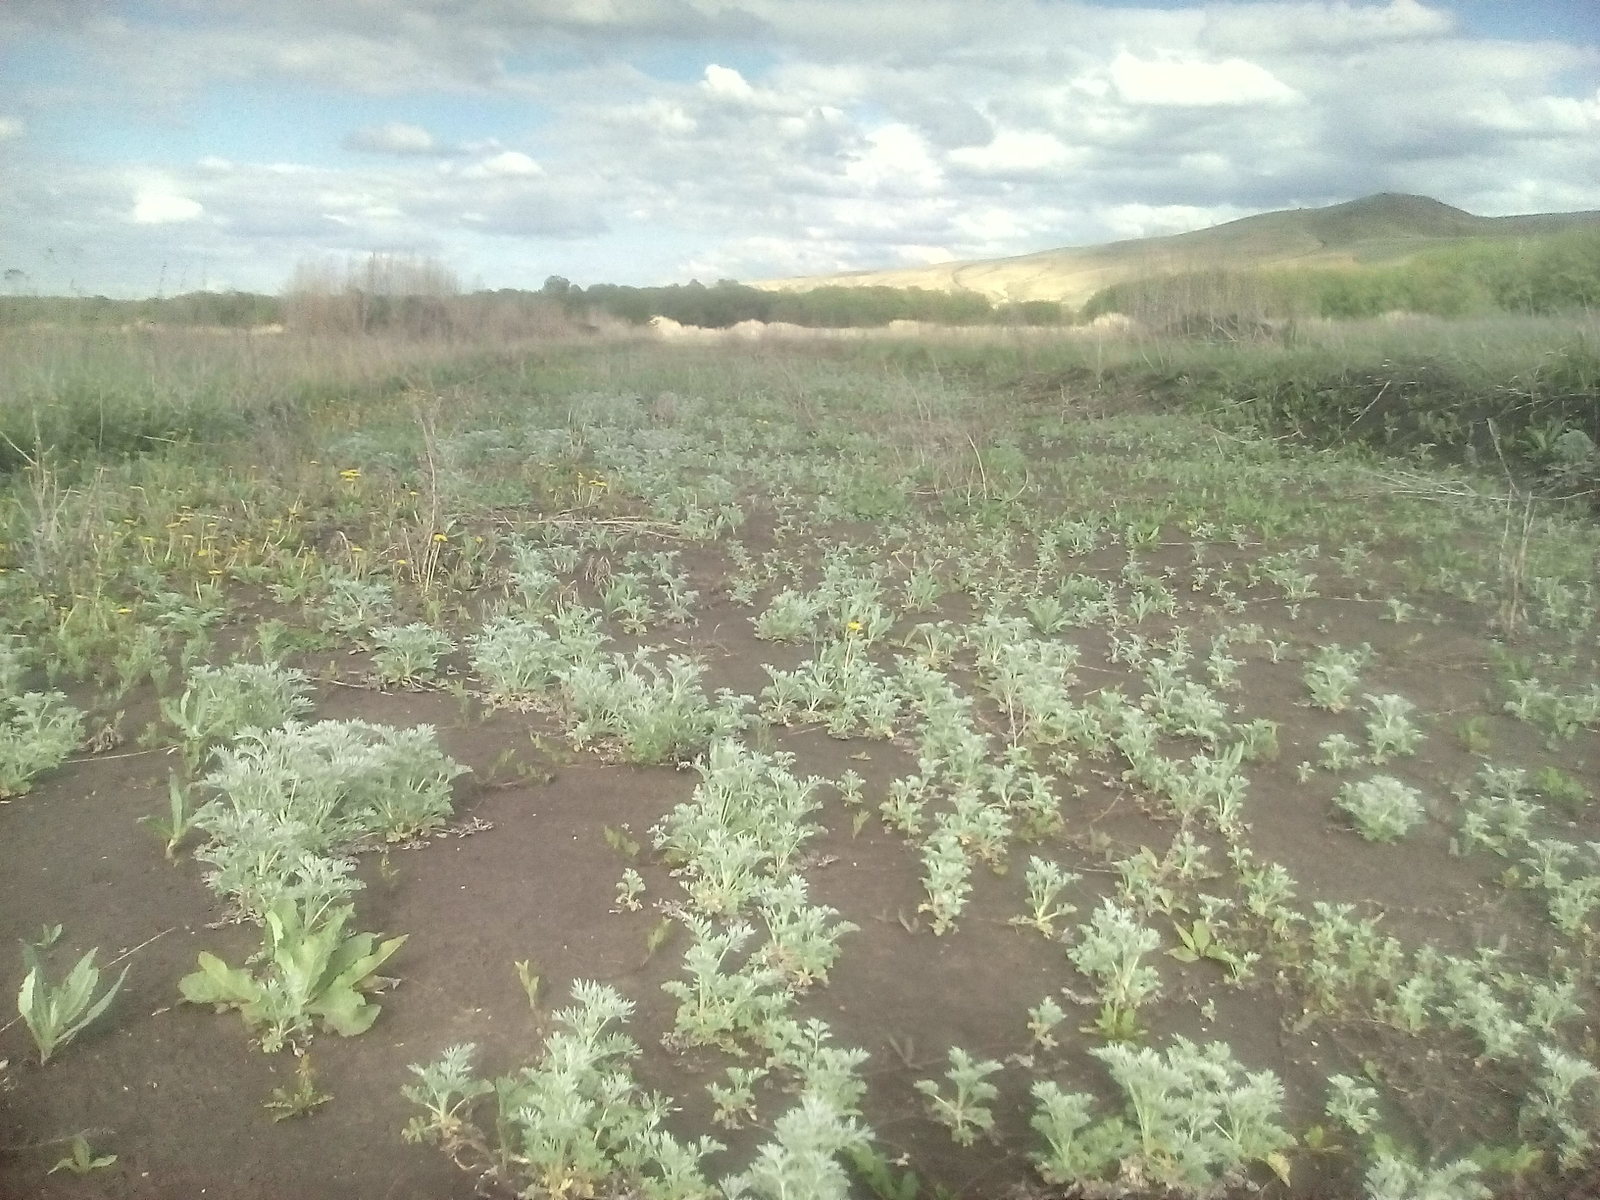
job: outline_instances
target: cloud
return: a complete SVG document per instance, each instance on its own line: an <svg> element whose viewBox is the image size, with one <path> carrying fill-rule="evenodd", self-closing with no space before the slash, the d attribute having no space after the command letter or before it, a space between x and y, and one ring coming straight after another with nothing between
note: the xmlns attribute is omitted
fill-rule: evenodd
<svg viewBox="0 0 1600 1200"><path fill-rule="evenodd" d="M741 102L754 99L755 91L738 70L710 63L705 69L702 86L712 95L721 99Z"/></svg>
<svg viewBox="0 0 1600 1200"><path fill-rule="evenodd" d="M1208 8L1198 42L1208 49L1258 54L1273 52L1303 53L1347 52L1377 45L1389 45L1440 38L1453 33L1456 23L1455 15L1443 7L1426 5L1415 0L1393 0L1386 4L1318 3L1290 3L1226 4Z"/></svg>
<svg viewBox="0 0 1600 1200"><path fill-rule="evenodd" d="M1118 54L1109 67L1108 75L1120 97L1131 104L1182 107L1206 107L1280 103L1297 99L1297 93L1260 65L1237 58L1208 62L1171 55L1144 60L1126 52Z"/></svg>
<svg viewBox="0 0 1600 1200"><path fill-rule="evenodd" d="M136 224L153 225L180 224L198 219L206 212L201 204L188 197L161 191L145 191L138 194L129 218Z"/></svg>
<svg viewBox="0 0 1600 1200"><path fill-rule="evenodd" d="M544 174L543 170L533 158L521 151L507 150L488 157L464 169L460 174L465 178L527 178Z"/></svg>
<svg viewBox="0 0 1600 1200"><path fill-rule="evenodd" d="M449 152L442 149L436 138L427 130L421 126L400 122L391 122L386 124L363 127L352 132L344 141L346 148L365 152L405 156L410 155L430 156Z"/></svg>
<svg viewBox="0 0 1600 1200"><path fill-rule="evenodd" d="M984 146L958 148L948 154L951 162L979 174L1010 177L1054 172L1065 169L1082 160L1083 151L1066 145L1057 134L1040 130L1001 130Z"/></svg>
<svg viewBox="0 0 1600 1200"><path fill-rule="evenodd" d="M0 115L0 141L4 141L21 138L26 133L26 126L22 119L15 117Z"/></svg>

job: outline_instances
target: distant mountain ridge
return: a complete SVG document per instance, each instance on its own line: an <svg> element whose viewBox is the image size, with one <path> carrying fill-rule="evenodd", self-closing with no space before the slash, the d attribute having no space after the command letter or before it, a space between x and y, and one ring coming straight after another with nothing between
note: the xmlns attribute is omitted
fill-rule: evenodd
<svg viewBox="0 0 1600 1200"><path fill-rule="evenodd" d="M1321 208L1282 210L1253 215L1209 228L1171 235L1041 251L1015 257L755 282L754 286L784 292L828 286L888 286L976 292L994 301L1055 300L1078 306L1103 287L1150 275L1221 268L1239 270L1304 266L1333 267L1401 261L1420 251L1452 243L1545 235L1583 228L1600 228L1600 211L1482 217L1425 196L1383 193Z"/></svg>

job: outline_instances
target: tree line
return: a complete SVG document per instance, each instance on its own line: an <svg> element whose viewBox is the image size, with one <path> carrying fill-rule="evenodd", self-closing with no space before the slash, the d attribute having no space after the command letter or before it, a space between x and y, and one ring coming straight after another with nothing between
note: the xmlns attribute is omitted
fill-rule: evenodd
<svg viewBox="0 0 1600 1200"><path fill-rule="evenodd" d="M993 302L979 293L913 288L824 286L802 291L768 291L729 280L646 287L600 283L585 288L553 275L538 289L464 290L453 272L433 259L381 254L354 261L301 264L280 295L205 291L127 301L95 296L0 295L0 326L45 323L253 328L281 325L294 330L340 334L390 332L429 337L546 332L608 320L638 326L657 316L704 328L726 328L747 320L828 328L880 327L901 320L953 326L1072 324L1115 311L1157 329L1184 328L1199 319L1250 323L1302 317L1363 318L1400 310L1448 317L1500 312L1547 314L1600 309L1600 228L1518 239L1477 239L1423 251L1400 262L1333 267L1226 268L1153 276L1115 284L1096 293L1080 311L1056 301Z"/></svg>

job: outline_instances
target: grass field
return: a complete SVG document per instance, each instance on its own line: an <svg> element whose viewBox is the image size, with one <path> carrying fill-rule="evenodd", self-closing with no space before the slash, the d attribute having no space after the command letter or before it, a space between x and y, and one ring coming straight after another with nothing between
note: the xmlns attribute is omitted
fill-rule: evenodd
<svg viewBox="0 0 1600 1200"><path fill-rule="evenodd" d="M24 945L0 962L0 986L22 1009L0 1032L0 1194L47 1196L374 1196L917 1197L1245 1195L1387 1199L1594 1195L1600 906L1600 679L1596 656L1595 327L1558 322L1320 326L1281 346L1025 339L659 345L643 340L451 347L258 335L7 331L0 543L0 932Z"/></svg>

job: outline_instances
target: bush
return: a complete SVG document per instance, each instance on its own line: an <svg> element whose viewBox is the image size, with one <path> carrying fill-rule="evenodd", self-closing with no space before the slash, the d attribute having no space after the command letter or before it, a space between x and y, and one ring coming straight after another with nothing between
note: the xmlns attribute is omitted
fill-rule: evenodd
<svg viewBox="0 0 1600 1200"><path fill-rule="evenodd" d="M1359 832L1368 840L1388 842L1398 840L1424 819L1425 811L1419 793L1399 780L1386 776L1378 776L1368 780L1346 783L1337 796L1334 802L1350 816Z"/></svg>
<svg viewBox="0 0 1600 1200"><path fill-rule="evenodd" d="M67 702L65 696L56 692L30 692L14 698L0 698L0 799L24 795L37 776L60 765L82 741L84 714Z"/></svg>

